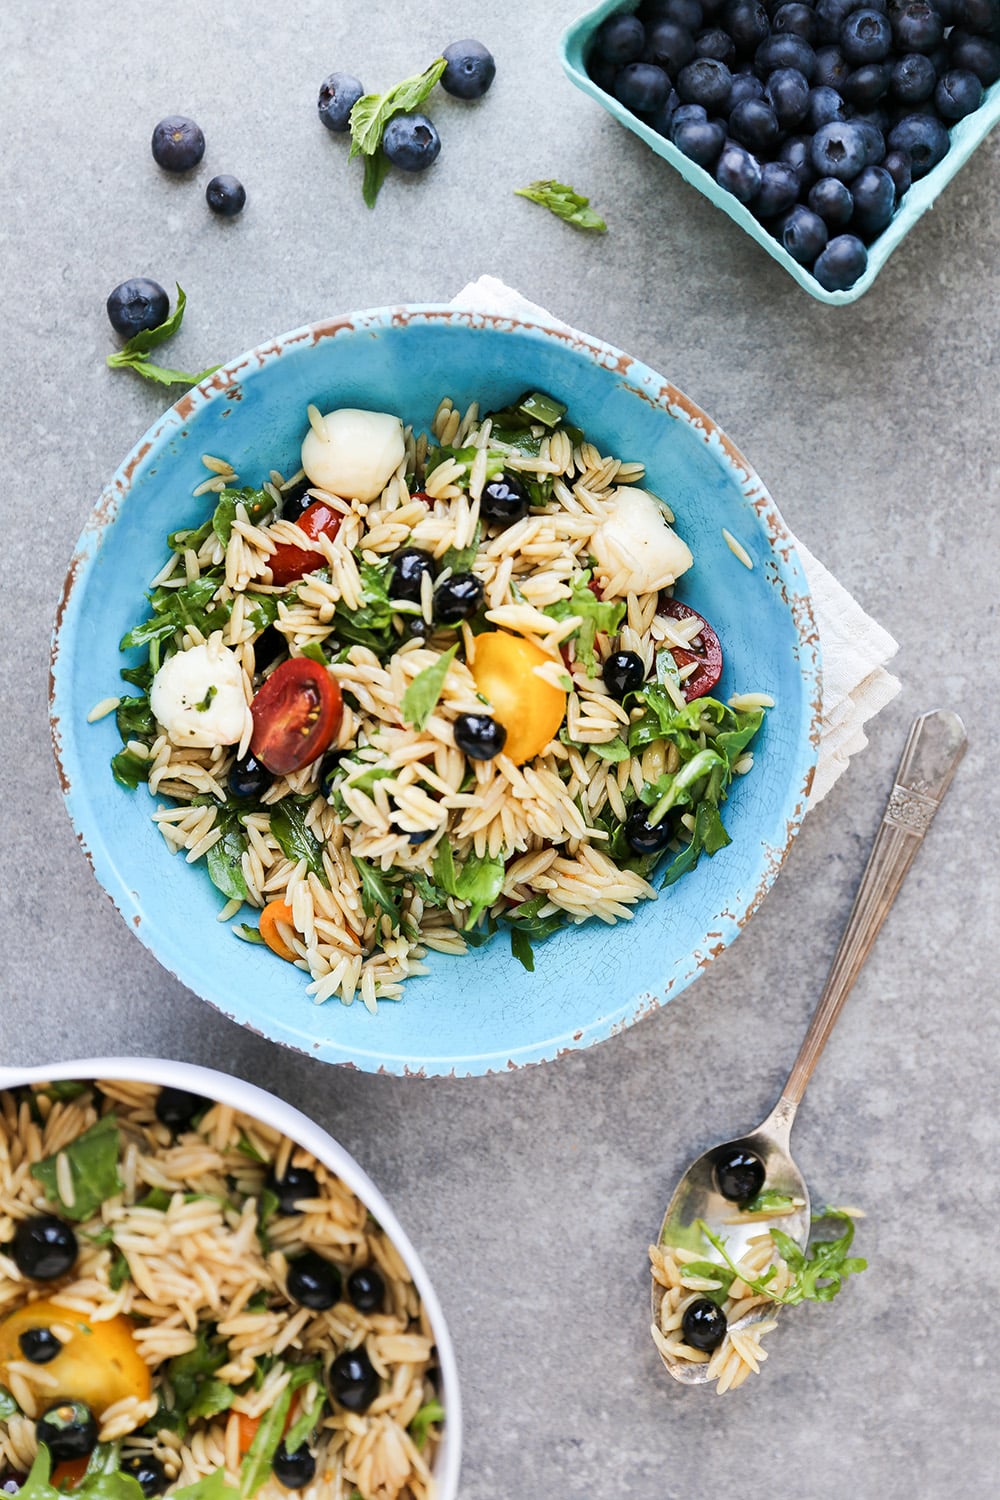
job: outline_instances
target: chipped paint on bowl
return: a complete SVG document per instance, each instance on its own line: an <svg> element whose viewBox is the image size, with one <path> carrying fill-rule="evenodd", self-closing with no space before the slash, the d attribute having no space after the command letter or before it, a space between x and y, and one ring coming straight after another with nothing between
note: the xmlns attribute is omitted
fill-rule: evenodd
<svg viewBox="0 0 1000 1500"><path fill-rule="evenodd" d="M819 645L805 576L776 506L750 465L711 420L664 378L617 349L575 332L502 316L430 306L389 308L323 321L275 339L220 370L168 410L137 445L101 495L72 558L54 632L51 689L52 738L69 813L96 874L125 920L165 968L224 1014L274 1040L331 1061L402 1075L477 1075L550 1059L568 1049L588 1047L622 1030L681 991L739 933L776 876L806 807L816 758L820 704ZM238 940L215 917L222 902L203 869L170 854L150 819L151 803L144 787L130 795L114 784L108 762L120 745L113 717L90 726L86 714L97 702L120 691L118 641L141 615L144 589L163 563L166 532L201 522L213 497L192 498L206 452L232 461L245 482L257 482L271 469L296 470L307 402L394 408L417 426L427 426L441 394L500 407L531 386L553 391L602 450L646 461L649 486L669 500L697 560L682 591L716 626L727 656L719 692L766 690L777 699L758 738L756 767L734 785L726 812L734 843L613 929L594 921L555 935L537 949L535 974L522 970L501 938L461 959L431 953L428 974L407 980L403 1002L382 1002L374 1019L360 1003L314 1005L305 992L307 975ZM756 564L749 572L725 545L723 526L744 544Z"/></svg>

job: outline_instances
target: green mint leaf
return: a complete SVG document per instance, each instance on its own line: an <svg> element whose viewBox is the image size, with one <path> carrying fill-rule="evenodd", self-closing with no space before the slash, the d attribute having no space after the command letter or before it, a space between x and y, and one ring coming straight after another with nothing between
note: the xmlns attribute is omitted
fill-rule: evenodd
<svg viewBox="0 0 1000 1500"><path fill-rule="evenodd" d="M417 1448L422 1450L426 1443L430 1427L443 1422L446 1414L441 1404L435 1397L420 1407L409 1424L408 1430Z"/></svg>
<svg viewBox="0 0 1000 1500"><path fill-rule="evenodd" d="M273 835L287 858L295 862L305 858L308 869L317 876L324 885L328 885L328 879L323 865L321 845L305 824L306 809L288 797L272 807L270 826Z"/></svg>
<svg viewBox="0 0 1000 1500"><path fill-rule="evenodd" d="M458 648L457 644L440 656L437 661L416 676L403 694L401 710L404 721L420 731L425 728L439 700L447 674Z"/></svg>
<svg viewBox="0 0 1000 1500"><path fill-rule="evenodd" d="M380 95L375 93L362 96L353 107L350 118L351 158L360 154L372 156L379 150L385 126L396 113L414 111L429 96L441 77L447 65L444 58L438 58L420 74L409 77Z"/></svg>
<svg viewBox="0 0 1000 1500"><path fill-rule="evenodd" d="M552 179L534 180L528 187L515 190L515 194L541 205L560 218L580 229L600 233L606 232L607 224L596 212L589 208L589 198L579 193L569 185L560 183Z"/></svg>
<svg viewBox="0 0 1000 1500"><path fill-rule="evenodd" d="M106 1200L114 1197L124 1189L118 1169L121 1140L116 1116L108 1113L59 1152L31 1166L30 1173L42 1186L49 1201L59 1205L61 1213L67 1218L79 1222L90 1218ZM74 1198L71 1205L62 1198L57 1185L57 1158L64 1154L69 1166Z"/></svg>
<svg viewBox="0 0 1000 1500"><path fill-rule="evenodd" d="M371 210L375 207L379 193L389 173L391 163L383 151L380 149L373 154L364 156L364 174L362 192L365 203Z"/></svg>

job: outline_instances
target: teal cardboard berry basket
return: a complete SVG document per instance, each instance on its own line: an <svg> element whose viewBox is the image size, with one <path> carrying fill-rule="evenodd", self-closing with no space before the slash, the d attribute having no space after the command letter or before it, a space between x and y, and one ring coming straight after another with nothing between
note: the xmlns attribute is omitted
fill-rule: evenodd
<svg viewBox="0 0 1000 1500"><path fill-rule="evenodd" d="M676 147L599 86L589 76L585 63L598 27L612 13L637 10L637 0L604 0L571 25L562 38L562 61L568 77L581 91L590 96L758 242L811 296L836 307L855 301L869 289L895 248L1000 119L1000 81L989 88L979 109L951 128L951 148L940 164L907 191L890 225L870 247L865 274L848 290L830 292L823 288L807 268L799 264L733 195L721 188L710 173L682 154Z"/></svg>

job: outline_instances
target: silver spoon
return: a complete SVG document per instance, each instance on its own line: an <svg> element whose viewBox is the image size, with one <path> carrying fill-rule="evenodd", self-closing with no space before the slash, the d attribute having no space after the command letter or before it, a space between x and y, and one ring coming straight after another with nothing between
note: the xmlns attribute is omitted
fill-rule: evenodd
<svg viewBox="0 0 1000 1500"><path fill-rule="evenodd" d="M964 724L955 713L938 709L914 720L872 850L816 1011L779 1099L768 1117L753 1132L707 1150L687 1169L671 1198L660 1230L659 1243L669 1247L697 1250L703 1260L719 1259L696 1225L700 1219L726 1240L727 1253L738 1261L752 1238L772 1226L779 1227L804 1249L810 1231L810 1200L807 1185L790 1155L789 1142L796 1111L821 1053L967 746ZM764 1189L792 1199L792 1211L746 1214L719 1192L715 1165L725 1153L740 1150L753 1153L765 1167ZM660 1349L661 1359L672 1376L682 1383L697 1384L708 1380L706 1364L670 1358ZM753 1310L732 1327L738 1329L775 1314L776 1304ZM652 1316L657 1327L664 1287L652 1280Z"/></svg>

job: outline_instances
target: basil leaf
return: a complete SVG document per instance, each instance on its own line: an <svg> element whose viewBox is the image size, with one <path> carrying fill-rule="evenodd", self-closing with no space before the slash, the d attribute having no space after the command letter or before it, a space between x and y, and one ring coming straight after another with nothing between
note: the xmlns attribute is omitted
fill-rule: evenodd
<svg viewBox="0 0 1000 1500"><path fill-rule="evenodd" d="M533 950L531 940L524 928L517 925L512 925L510 932L511 955L520 962L527 972L533 973L535 968Z"/></svg>
<svg viewBox="0 0 1000 1500"><path fill-rule="evenodd" d="M197 1331L195 1348L170 1360L167 1365L167 1378L175 1396L176 1410L187 1415L196 1401L202 1387L226 1361L228 1356L225 1346L212 1344L209 1329L204 1325L200 1325Z"/></svg>
<svg viewBox="0 0 1000 1500"><path fill-rule="evenodd" d="M0 1386L0 1421L7 1421L13 1416L19 1414L20 1409L14 1399L6 1388Z"/></svg>
<svg viewBox="0 0 1000 1500"><path fill-rule="evenodd" d="M572 740L569 736L561 732L560 737L563 743L574 746L584 754L592 750L598 757L611 763L617 763L629 758L631 753L627 745L620 735L608 742L602 743L583 743Z"/></svg>
<svg viewBox="0 0 1000 1500"><path fill-rule="evenodd" d="M118 1170L121 1139L116 1116L109 1113L76 1138L62 1150L31 1166L31 1175L40 1182L49 1201L60 1206L60 1211L65 1217L77 1222L90 1218L105 1201L114 1197L124 1189ZM57 1161L59 1156L64 1156L68 1164L73 1190L73 1201L70 1205L61 1196L58 1186Z"/></svg>
<svg viewBox="0 0 1000 1500"><path fill-rule="evenodd" d="M108 356L106 363L113 368L130 368L142 377L166 386L179 385L192 386L196 385L217 371L221 366L213 366L194 374L158 365L140 356L126 356L123 350L119 354Z"/></svg>
<svg viewBox="0 0 1000 1500"><path fill-rule="evenodd" d="M88 1471L80 1482L73 1489L73 1494L87 1500L142 1500L143 1492L136 1478L116 1470L110 1472ZM19 1500L61 1500L66 1491L54 1487L50 1482L51 1462L49 1451L45 1444L41 1444L29 1474L18 1492Z"/></svg>
<svg viewBox="0 0 1000 1500"><path fill-rule="evenodd" d="M248 890L242 867L242 857L248 846L245 833L237 821L227 819L224 834L206 853L206 864L209 876L213 884L227 899L244 901L248 899Z"/></svg>
<svg viewBox="0 0 1000 1500"><path fill-rule="evenodd" d="M310 641L300 649L299 655L307 658L324 667L328 665L328 660L320 643L315 641Z"/></svg>
<svg viewBox="0 0 1000 1500"><path fill-rule="evenodd" d="M449 669L458 649L457 642L435 662L416 676L403 694L401 709L403 720L418 730L425 728L439 700Z"/></svg>
<svg viewBox="0 0 1000 1500"><path fill-rule="evenodd" d="M118 1291L128 1280L132 1279L129 1263L123 1252L116 1248L109 1270L109 1284L112 1291Z"/></svg>
<svg viewBox="0 0 1000 1500"><path fill-rule="evenodd" d="M361 560L359 567L361 586L361 603L358 609L352 611L341 601L336 604L332 628L340 643L365 645L381 658L396 647L397 639L392 628L393 611L389 599L387 587L389 563L371 564Z"/></svg>
<svg viewBox="0 0 1000 1500"><path fill-rule="evenodd" d="M354 861L362 882L362 904L367 917L376 917L382 912L390 918L392 931L397 931L400 925L402 892L389 884L386 874L360 857L355 855Z"/></svg>
<svg viewBox="0 0 1000 1500"><path fill-rule="evenodd" d="M382 94L368 94L361 97L353 107L350 118L351 147L350 158L360 154L372 156L379 150L385 126L396 113L414 111L430 94L444 72L447 65L444 58L438 58L420 74L409 77Z"/></svg>
<svg viewBox="0 0 1000 1500"><path fill-rule="evenodd" d="M551 179L533 181L528 187L515 190L515 195L521 196L541 205L560 218L580 229L600 233L606 232L607 226L604 220L593 210L589 208L589 198L579 193L570 186Z"/></svg>
<svg viewBox="0 0 1000 1500"><path fill-rule="evenodd" d="M186 306L186 295L178 283L175 309L164 322L149 330L142 330L129 339L121 350L107 357L106 362L110 368L132 368L145 377L166 385L181 383L191 385L198 383L221 367L217 365L193 375L161 367L147 360L145 356L148 351L169 339L181 326Z"/></svg>
<svg viewBox="0 0 1000 1500"><path fill-rule="evenodd" d="M187 1409L186 1415L192 1421L198 1418L208 1419L230 1409L236 1397L236 1392L228 1385L212 1377L202 1382L194 1399Z"/></svg>
<svg viewBox="0 0 1000 1500"><path fill-rule="evenodd" d="M430 1427L440 1423L445 1419L445 1409L435 1397L420 1407L409 1424L408 1431L418 1449L423 1449L426 1443Z"/></svg>
<svg viewBox="0 0 1000 1500"><path fill-rule="evenodd" d="M115 780L126 789L135 790L141 782L148 782L151 764L148 759L142 758L130 750L124 748L112 757L110 763Z"/></svg>
<svg viewBox="0 0 1000 1500"><path fill-rule="evenodd" d="M286 798L272 808L270 824L271 831L286 857L294 862L304 859L308 869L318 877L325 886L329 883L323 864L321 846L305 823L305 809L290 798Z"/></svg>
<svg viewBox="0 0 1000 1500"><path fill-rule="evenodd" d="M293 1391L290 1385L284 1388L273 1405L262 1417L256 1433L241 1466L240 1487L239 1492L240 1500L251 1500L271 1475L274 1456L281 1441L285 1422L291 1403Z"/></svg>
<svg viewBox="0 0 1000 1500"><path fill-rule="evenodd" d="M275 501L267 491L245 487L238 490L227 488L221 491L211 522L212 529L223 546L227 546L231 538L233 523L236 517L236 506L241 503L246 509L248 520L255 525L275 509Z"/></svg>

